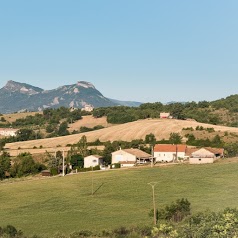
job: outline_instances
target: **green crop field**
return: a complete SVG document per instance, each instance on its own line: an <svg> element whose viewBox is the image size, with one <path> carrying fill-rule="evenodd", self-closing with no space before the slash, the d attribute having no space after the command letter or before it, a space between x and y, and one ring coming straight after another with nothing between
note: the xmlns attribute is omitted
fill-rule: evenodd
<svg viewBox="0 0 238 238"><path fill-rule="evenodd" d="M158 182L156 189L156 204L160 208L179 198L187 198L191 203L193 212L209 209L214 211L218 211L226 207L238 207L238 163L216 163L209 165L182 165L162 167L130 169L126 170L103 171L91 173L83 173L70 176L50 178L38 180L30 180L14 182L4 182L0 183L0 216L1 226L9 224L13 225L27 234L53 234L57 232L68 233L84 229L96 230L111 229L121 226L131 226L141 224L152 224L152 219L148 217L148 213L152 208L152 189L147 183L153 181ZM91 195L92 174L94 183L94 196Z"/></svg>

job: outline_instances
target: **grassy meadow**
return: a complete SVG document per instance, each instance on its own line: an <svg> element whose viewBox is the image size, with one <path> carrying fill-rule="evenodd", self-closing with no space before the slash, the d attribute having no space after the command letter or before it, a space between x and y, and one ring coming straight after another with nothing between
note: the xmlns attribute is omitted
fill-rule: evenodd
<svg viewBox="0 0 238 238"><path fill-rule="evenodd" d="M191 203L193 212L209 209L214 211L218 211L228 207L238 207L238 163L216 163L209 165L177 165L160 167L148 168L127 169L82 173L70 176L49 178L36 180L29 180L13 182L4 182L0 183L0 215L1 219L0 227L9 224L13 225L27 234L45 234L49 235L57 232L68 233L84 229L96 230L111 229L121 226L131 226L141 224L152 224L152 219L148 217L148 213L152 208L152 188L146 183L154 181L158 182L155 191L157 208L160 208L179 198L187 198ZM92 176L94 187L94 196L91 195Z"/></svg>

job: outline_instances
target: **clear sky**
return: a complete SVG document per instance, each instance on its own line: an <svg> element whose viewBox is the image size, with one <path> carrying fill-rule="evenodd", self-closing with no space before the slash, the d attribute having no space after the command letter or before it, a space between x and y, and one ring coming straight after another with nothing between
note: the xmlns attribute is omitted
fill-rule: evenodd
<svg viewBox="0 0 238 238"><path fill-rule="evenodd" d="M238 93L238 0L232 0L90 0L0 0L0 87L4 86L8 80L12 80L31 84L46 89L50 89L67 84L73 84L79 81L88 81L92 83L107 97L123 100L133 100L145 102L152 102L159 101L166 102L171 101L212 100Z"/></svg>

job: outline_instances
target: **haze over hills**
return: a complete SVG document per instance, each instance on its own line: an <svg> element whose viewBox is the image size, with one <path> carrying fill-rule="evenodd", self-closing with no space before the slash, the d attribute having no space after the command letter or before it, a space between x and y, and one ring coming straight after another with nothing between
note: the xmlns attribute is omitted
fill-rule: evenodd
<svg viewBox="0 0 238 238"><path fill-rule="evenodd" d="M12 81L8 81L4 87L0 89L0 102L1 100L0 109L0 113L8 113L21 111L25 110L32 111L41 111L47 108L54 108L63 106L66 107L71 107L82 108L88 104L94 107L104 107L121 105L134 106L138 106L141 104L137 102L125 102L117 100L109 99L105 97L97 90L93 84L84 81L80 81L75 84L71 85L66 85L50 90L45 90L28 84Z"/></svg>

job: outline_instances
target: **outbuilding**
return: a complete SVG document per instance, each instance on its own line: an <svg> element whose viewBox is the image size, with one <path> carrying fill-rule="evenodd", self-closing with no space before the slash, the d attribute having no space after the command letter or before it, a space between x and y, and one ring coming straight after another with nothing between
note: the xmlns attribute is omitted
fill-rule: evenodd
<svg viewBox="0 0 238 238"><path fill-rule="evenodd" d="M218 159L224 156L224 149L220 148L213 148L207 147L209 148L202 148L198 149L192 153L190 157L189 158L189 163L192 164L204 164L213 163Z"/></svg>
<svg viewBox="0 0 238 238"><path fill-rule="evenodd" d="M103 160L102 156L96 155L91 155L84 158L84 168L88 168L98 166L102 166L103 164Z"/></svg>
<svg viewBox="0 0 238 238"><path fill-rule="evenodd" d="M122 166L120 167L130 167L134 166L138 164L142 164L151 163L151 161L153 158L151 155L141 150L132 148L133 149L121 149L112 153L112 164L118 163Z"/></svg>
<svg viewBox="0 0 238 238"><path fill-rule="evenodd" d="M41 173L42 176L46 176L47 177L51 176L51 174L50 170L43 170Z"/></svg>

